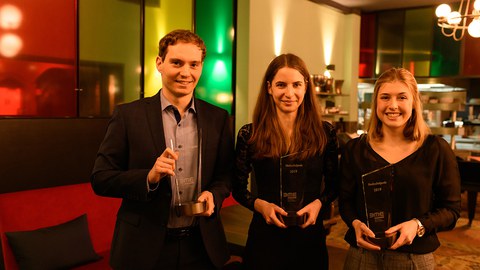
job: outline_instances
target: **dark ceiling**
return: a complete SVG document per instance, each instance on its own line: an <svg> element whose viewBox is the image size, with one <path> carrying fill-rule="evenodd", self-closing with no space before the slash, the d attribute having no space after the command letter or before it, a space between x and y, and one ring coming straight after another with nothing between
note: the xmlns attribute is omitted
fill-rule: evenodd
<svg viewBox="0 0 480 270"><path fill-rule="evenodd" d="M436 6L442 3L446 3L459 2L459 0L310 0L317 3L326 4L340 9L347 13L355 13L376 11L385 10L405 8L410 8L426 6Z"/></svg>

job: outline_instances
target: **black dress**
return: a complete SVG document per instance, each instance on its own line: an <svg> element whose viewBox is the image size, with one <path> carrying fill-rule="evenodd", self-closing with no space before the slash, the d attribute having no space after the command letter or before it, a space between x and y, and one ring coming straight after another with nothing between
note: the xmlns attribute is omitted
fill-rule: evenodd
<svg viewBox="0 0 480 270"><path fill-rule="evenodd" d="M254 159L252 149L247 143L251 136L252 125L248 124L242 127L238 134L236 148L236 181L233 186L233 196L239 203L253 211L253 217L250 224L244 257L245 269L328 269L328 255L325 241L326 235L323 225L322 210L327 209L330 204L337 196L338 143L334 127L327 122L323 123L328 139L324 152L304 161L307 181L304 196L303 206L307 205L316 199L320 199L322 203L322 209L315 224L304 229L297 227L280 228L274 225L268 225L260 213L254 211L254 200L259 198L280 206L279 158ZM251 192L247 189L249 176L253 168L255 182L251 183L256 192Z"/></svg>

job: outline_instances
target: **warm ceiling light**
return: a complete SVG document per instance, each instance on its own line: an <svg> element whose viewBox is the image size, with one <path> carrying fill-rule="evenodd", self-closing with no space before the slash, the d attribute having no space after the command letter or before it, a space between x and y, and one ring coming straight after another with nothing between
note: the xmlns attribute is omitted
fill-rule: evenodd
<svg viewBox="0 0 480 270"><path fill-rule="evenodd" d="M468 27L468 32L471 36L475 38L479 38L480 36L480 20L478 19L474 19L470 24Z"/></svg>
<svg viewBox="0 0 480 270"><path fill-rule="evenodd" d="M16 29L20 26L22 19L22 14L20 10L20 9L13 5L7 4L0 7L0 28L7 30L8 29Z"/></svg>
<svg viewBox="0 0 480 270"><path fill-rule="evenodd" d="M438 6L436 10L436 16L439 17L447 17L447 16L451 11L451 9L449 5L447 4L442 4Z"/></svg>
<svg viewBox="0 0 480 270"><path fill-rule="evenodd" d="M480 0L476 0L473 6L472 14L467 13L470 6L470 0L467 0L465 5L464 0L462 0L459 7L458 11L451 11L450 6L446 4L442 4L438 6L435 12L438 18L437 24L441 29L443 34L448 37L453 37L453 39L457 41L461 40L464 36L466 30L468 29L468 33L473 37L477 38L480 37ZM470 25L467 25L467 20L471 20Z"/></svg>
<svg viewBox="0 0 480 270"><path fill-rule="evenodd" d="M458 12L454 11L447 15L447 23L451 25L459 25L462 20L461 14Z"/></svg>
<svg viewBox="0 0 480 270"><path fill-rule="evenodd" d="M5 57L10 58L16 56L20 51L23 45L23 43L21 39L17 35L11 34L5 34L1 36L0 37L0 54L4 56Z"/></svg>

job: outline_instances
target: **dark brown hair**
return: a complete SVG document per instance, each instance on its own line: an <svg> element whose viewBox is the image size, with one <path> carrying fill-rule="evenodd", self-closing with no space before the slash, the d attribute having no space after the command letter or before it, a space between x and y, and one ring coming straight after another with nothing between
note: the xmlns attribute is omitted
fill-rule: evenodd
<svg viewBox="0 0 480 270"><path fill-rule="evenodd" d="M159 51L158 56L163 60L165 60L165 57L168 51L168 47L174 45L178 43L191 43L197 45L202 51L202 62L206 56L206 47L204 41L196 34L188 30L183 30L179 29L181 30L176 30L172 31L163 37L159 42Z"/></svg>
<svg viewBox="0 0 480 270"><path fill-rule="evenodd" d="M264 75L254 111L253 118L253 134L249 142L254 148L256 158L269 157L277 158L288 153L302 153L297 157L303 160L308 158L324 150L327 140L327 136L322 124L320 110L313 88L308 70L303 60L294 54L282 54L273 59L270 63ZM280 69L285 67L291 68L298 71L303 75L306 87L306 92L302 103L299 108L290 141L290 146L287 146L287 139L280 125L280 121L277 116L276 107L273 98L268 92L269 83L271 84L275 76Z"/></svg>

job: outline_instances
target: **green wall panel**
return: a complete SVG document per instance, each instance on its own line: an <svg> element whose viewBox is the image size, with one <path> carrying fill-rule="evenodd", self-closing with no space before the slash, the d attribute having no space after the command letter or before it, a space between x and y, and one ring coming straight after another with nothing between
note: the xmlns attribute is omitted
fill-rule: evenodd
<svg viewBox="0 0 480 270"><path fill-rule="evenodd" d="M232 114L233 94L233 75L234 21L233 15L235 11L234 6L235 0L217 0L201 1L195 1L195 12L196 16L195 21L196 32L205 41L207 48L207 54L203 69L203 73L196 90L196 96L225 109Z"/></svg>
<svg viewBox="0 0 480 270"><path fill-rule="evenodd" d="M439 28L436 23L433 26L433 41L431 66L430 75L434 77L441 76L452 76L459 75L461 45L461 41L456 41L451 37L447 37L443 35L440 26ZM458 4L451 4L453 10L458 10Z"/></svg>

